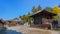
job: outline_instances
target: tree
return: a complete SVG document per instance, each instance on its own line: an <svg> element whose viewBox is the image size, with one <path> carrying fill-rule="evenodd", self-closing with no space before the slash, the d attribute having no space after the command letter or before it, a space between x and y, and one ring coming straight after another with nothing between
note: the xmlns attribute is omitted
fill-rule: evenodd
<svg viewBox="0 0 60 34"><path fill-rule="evenodd" d="M30 25L31 23L32 20L33 22L33 18L30 18L31 13L29 12L28 11L27 17L27 21Z"/></svg>
<svg viewBox="0 0 60 34"><path fill-rule="evenodd" d="M37 11L35 7L36 6L33 6L32 11L33 13L37 12Z"/></svg>
<svg viewBox="0 0 60 34"><path fill-rule="evenodd" d="M53 12L58 14L59 12L60 14L60 8L58 6L54 6L53 11Z"/></svg>
<svg viewBox="0 0 60 34"><path fill-rule="evenodd" d="M26 22L28 22L30 21L30 16L29 18L30 14L30 12L27 12L29 13L25 16L26 20L25 18Z"/></svg>
<svg viewBox="0 0 60 34"><path fill-rule="evenodd" d="M34 13L42 9L40 5L36 8L34 7L36 6L33 6L32 11Z"/></svg>
<svg viewBox="0 0 60 34"><path fill-rule="evenodd" d="M29 11L27 15L30 16L31 13Z"/></svg>
<svg viewBox="0 0 60 34"><path fill-rule="evenodd" d="M20 18L26 22L28 22L30 13L29 11L27 15L19 16L19 18Z"/></svg>
<svg viewBox="0 0 60 34"><path fill-rule="evenodd" d="M44 9L50 12L54 11L53 10L52 8L48 7L47 7Z"/></svg>
<svg viewBox="0 0 60 34"><path fill-rule="evenodd" d="M53 9L53 13L56 13L58 15L59 12L60 14L60 10L58 6L54 6ZM53 15L54 19L58 19L58 16L54 16Z"/></svg>
<svg viewBox="0 0 60 34"><path fill-rule="evenodd" d="M23 21L25 17L25 15L18 17L21 18Z"/></svg>
<svg viewBox="0 0 60 34"><path fill-rule="evenodd" d="M40 5L37 7L37 11L41 10L42 9Z"/></svg>
<svg viewBox="0 0 60 34"><path fill-rule="evenodd" d="M22 16L19 16L20 19Z"/></svg>
<svg viewBox="0 0 60 34"><path fill-rule="evenodd" d="M30 16L30 12L29 11L27 15L28 21L29 23L31 20Z"/></svg>

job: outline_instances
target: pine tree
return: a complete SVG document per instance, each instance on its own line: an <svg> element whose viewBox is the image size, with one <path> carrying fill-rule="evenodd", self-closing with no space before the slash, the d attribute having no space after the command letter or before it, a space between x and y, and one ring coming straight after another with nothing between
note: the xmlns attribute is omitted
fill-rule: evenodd
<svg viewBox="0 0 60 34"><path fill-rule="evenodd" d="M37 11L35 7L36 6L33 6L32 11L33 13L37 12Z"/></svg>
<svg viewBox="0 0 60 34"><path fill-rule="evenodd" d="M37 9L37 11L41 10L42 9L40 5L39 5Z"/></svg>
<svg viewBox="0 0 60 34"><path fill-rule="evenodd" d="M44 9L50 12L54 11L53 10L51 7L47 7Z"/></svg>

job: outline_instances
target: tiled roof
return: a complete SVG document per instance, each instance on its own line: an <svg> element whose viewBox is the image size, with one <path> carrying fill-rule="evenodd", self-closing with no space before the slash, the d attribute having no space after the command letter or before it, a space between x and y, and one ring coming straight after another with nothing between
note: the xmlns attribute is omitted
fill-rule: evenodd
<svg viewBox="0 0 60 34"><path fill-rule="evenodd" d="M41 10L37 11L37 12L30 15L31 16L36 14L42 11L43 10Z"/></svg>

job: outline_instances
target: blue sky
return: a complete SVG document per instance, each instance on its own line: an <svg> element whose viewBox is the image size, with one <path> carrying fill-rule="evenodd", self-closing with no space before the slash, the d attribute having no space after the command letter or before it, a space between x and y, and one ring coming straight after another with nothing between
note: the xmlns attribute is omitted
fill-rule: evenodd
<svg viewBox="0 0 60 34"><path fill-rule="evenodd" d="M43 8L47 7L51 7L58 6L60 4L60 0L0 0L0 18L6 19L7 20L15 18L19 16L21 16L28 13L29 11L30 13L33 6L37 7L39 5Z"/></svg>

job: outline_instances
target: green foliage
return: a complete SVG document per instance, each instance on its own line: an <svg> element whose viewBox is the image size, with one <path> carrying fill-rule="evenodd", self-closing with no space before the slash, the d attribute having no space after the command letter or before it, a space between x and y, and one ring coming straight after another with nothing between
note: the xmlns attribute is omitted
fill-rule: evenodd
<svg viewBox="0 0 60 34"><path fill-rule="evenodd" d="M31 20L31 18L29 16L31 15L29 11L28 14L26 16L27 18L27 22L30 22Z"/></svg>
<svg viewBox="0 0 60 34"><path fill-rule="evenodd" d="M19 18L20 18L26 22L27 23L28 21L28 23L32 21L30 20L34 20L33 19L29 17L31 13L29 11L27 15L20 16Z"/></svg>
<svg viewBox="0 0 60 34"><path fill-rule="evenodd" d="M32 11L34 13L42 9L40 5L36 8L34 7L36 6L33 6Z"/></svg>
<svg viewBox="0 0 60 34"><path fill-rule="evenodd" d="M19 16L19 18L20 18L26 22L30 22L34 19L32 18L30 18L31 13L29 11L27 15ZM39 5L36 9L35 6L33 6L32 11L32 13L34 13L40 10L41 10L41 6Z"/></svg>
<svg viewBox="0 0 60 34"><path fill-rule="evenodd" d="M32 19L34 18L30 18L31 13L29 11L27 15L20 16L19 18L20 18L26 22L28 22L28 23L34 20ZM50 12L59 13L60 13L60 8L56 6L54 8L48 7L47 7L44 9ZM34 5L32 8L32 13L34 13L42 9L40 5L36 8ZM58 16L54 16L55 20L57 17Z"/></svg>
<svg viewBox="0 0 60 34"><path fill-rule="evenodd" d="M45 10L52 12L54 10L50 7L46 7Z"/></svg>
<svg viewBox="0 0 60 34"><path fill-rule="evenodd" d="M60 13L60 7L56 6L53 7L53 12L57 14Z"/></svg>
<svg viewBox="0 0 60 34"><path fill-rule="evenodd" d="M41 10L42 9L40 5L37 7L37 11Z"/></svg>
<svg viewBox="0 0 60 34"><path fill-rule="evenodd" d="M36 6L33 6L32 11L33 13L37 12L37 11L35 7Z"/></svg>
<svg viewBox="0 0 60 34"><path fill-rule="evenodd" d="M33 19L34 18L30 18L31 13L29 11L27 15L20 16L19 18L20 18L26 22L28 22L28 23L32 21ZM42 9L40 5L36 8L34 7L36 6L33 6L32 11L32 13L34 13ZM49 7L46 7L45 10L52 12L53 9Z"/></svg>
<svg viewBox="0 0 60 34"><path fill-rule="evenodd" d="M30 12L28 12L27 16L30 16Z"/></svg>

